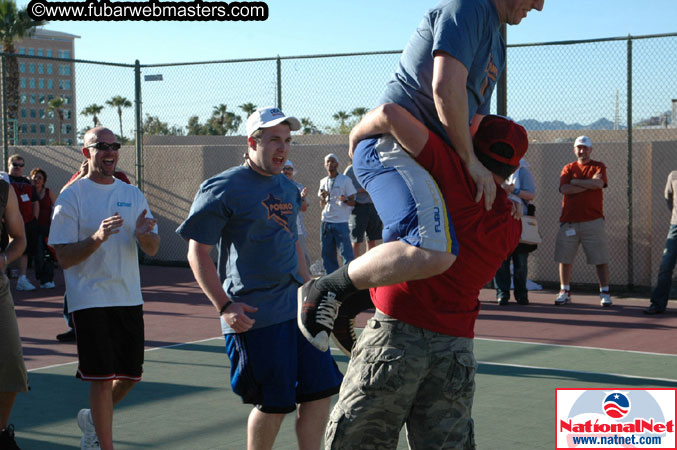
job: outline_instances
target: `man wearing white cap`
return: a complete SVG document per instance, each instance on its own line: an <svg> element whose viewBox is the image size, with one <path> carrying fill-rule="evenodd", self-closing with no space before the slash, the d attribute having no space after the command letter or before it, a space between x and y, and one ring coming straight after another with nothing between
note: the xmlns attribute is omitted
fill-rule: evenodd
<svg viewBox="0 0 677 450"><path fill-rule="evenodd" d="M331 273L339 268L337 254L337 247L342 257L343 265L347 264L354 259L349 228L350 213L355 205L356 190L350 178L338 172L338 157L333 153L325 156L324 165L328 175L320 181L320 187L318 193L322 207L321 242L323 264L326 273Z"/></svg>
<svg viewBox="0 0 677 450"><path fill-rule="evenodd" d="M595 264L600 286L600 303L604 308L612 305L609 290L608 252L603 210L603 189L607 187L606 167L602 162L591 160L592 145L591 140L586 136L579 136L575 141L573 149L578 161L565 165L561 173L559 189L563 196L560 226L557 237L554 260L559 263L559 270L561 289L555 300L555 305L562 305L571 302L570 285L572 266L579 244L582 244L588 264Z"/></svg>
<svg viewBox="0 0 677 450"><path fill-rule="evenodd" d="M188 243L188 260L199 285L218 311L225 340L226 351L231 361L231 387L245 402L254 405L248 419L247 438L249 450L271 449L285 415L298 409L296 428L299 448L319 448L330 405L330 397L338 391L342 377L328 351L319 352L302 336L296 324L296 288L310 277L297 238L296 218L302 202L298 188L281 173L287 160L291 141L291 132L300 129L300 123L295 117L286 117L279 108L268 107L256 110L247 121L248 146L244 164L227 170L203 182L198 191L187 219L176 230ZM218 267L214 266L210 254L214 245L218 245Z"/></svg>

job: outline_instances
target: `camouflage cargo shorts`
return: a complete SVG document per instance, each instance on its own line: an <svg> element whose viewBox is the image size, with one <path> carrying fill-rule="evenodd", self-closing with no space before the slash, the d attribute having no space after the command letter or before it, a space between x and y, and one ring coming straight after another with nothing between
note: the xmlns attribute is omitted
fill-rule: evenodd
<svg viewBox="0 0 677 450"><path fill-rule="evenodd" d="M422 329L391 318L377 310L375 316L369 320L356 345L339 394L339 399L332 412L325 434L325 449L343 450L366 449L396 449L402 424L406 425L408 444L411 449L475 449L471 412L475 387L474 378L477 364L473 354L473 339L445 335Z"/></svg>

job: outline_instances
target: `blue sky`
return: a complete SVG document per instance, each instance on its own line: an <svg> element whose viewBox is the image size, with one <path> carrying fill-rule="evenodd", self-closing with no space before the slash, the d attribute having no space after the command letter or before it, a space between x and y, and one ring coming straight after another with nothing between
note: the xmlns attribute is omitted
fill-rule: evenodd
<svg viewBox="0 0 677 450"><path fill-rule="evenodd" d="M416 0L348 0L338 1L316 0L268 0L270 18L264 22L81 22L52 21L47 28L82 36L76 43L75 56L80 59L133 63L136 58L143 64L314 54L390 50L402 49L428 6L437 2ZM543 13L532 11L520 25L508 27L508 43L524 43L623 36L677 32L677 0L546 0ZM28 1L19 0L19 5L25 5Z"/></svg>
<svg viewBox="0 0 677 450"><path fill-rule="evenodd" d="M52 21L47 28L81 36L75 43L76 59L133 64L137 58L142 64L154 64L305 55L402 50L427 8L438 2L415 0L314 0L269 0L269 20L262 22L121 22ZM620 91L621 120L624 120L625 64L625 42L599 45L515 50L509 70L509 114L517 120L532 118L589 124L602 117L613 120L616 92ZM276 104L274 64L210 65L144 69L143 74L164 73L163 83L143 83L143 112L160 118L172 125L185 126L190 115L198 115L202 122L209 117L214 106L223 103L240 115L239 105L248 102L261 106ZM670 33L677 32L677 0L546 0L543 12L531 11L520 25L508 27L508 44L533 43ZM350 111L357 106L374 107L396 63L397 56L385 57L287 61L283 63L283 108L300 117L309 117L322 129L335 125L332 115L338 111ZM677 66L677 57L663 54L674 49L658 45L643 51L645 44L636 44L637 69L662 76L653 82L635 83L649 88L645 95L637 96L636 117L647 117L662 113L677 94L673 67ZM134 99L133 80L130 70L80 65L77 70L78 101L77 112L90 103L102 104L115 94ZM101 117L104 124L117 127L117 116L112 108L106 108ZM132 110L124 113L125 134L134 127ZM88 124L89 119L78 114L78 130ZM27 0L18 0L20 6L27 4Z"/></svg>

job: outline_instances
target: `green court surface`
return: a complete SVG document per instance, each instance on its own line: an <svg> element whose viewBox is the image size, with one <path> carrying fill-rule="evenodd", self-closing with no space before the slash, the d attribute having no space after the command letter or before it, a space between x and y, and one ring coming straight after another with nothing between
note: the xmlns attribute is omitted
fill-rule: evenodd
<svg viewBox="0 0 677 450"><path fill-rule="evenodd" d="M633 388L676 387L674 369L677 356L481 339L475 339L475 351L479 364L474 410L477 448L483 450L513 450L553 449L555 440L555 388ZM114 431L116 449L245 449L246 422L250 407L242 404L229 387L229 362L223 349L223 338L215 338L203 341L147 350L143 379L115 410ZM23 450L79 449L80 432L75 421L78 410L88 405L88 385L74 377L76 363L69 363L30 371L29 375L32 391L18 396L12 415L18 443ZM288 415L276 442L275 449L296 449L293 415ZM348 358L334 350L335 357L342 371L346 369ZM403 431L398 449L407 449Z"/></svg>

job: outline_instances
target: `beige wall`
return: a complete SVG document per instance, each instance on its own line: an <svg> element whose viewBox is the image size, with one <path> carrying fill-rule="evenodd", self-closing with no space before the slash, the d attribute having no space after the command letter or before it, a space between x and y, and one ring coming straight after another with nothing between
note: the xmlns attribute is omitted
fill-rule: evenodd
<svg viewBox="0 0 677 450"><path fill-rule="evenodd" d="M145 149L145 192L154 215L158 217L162 241L160 252L154 259L164 261L185 261L186 244L174 232L188 212L196 191L203 180L241 162L245 146L244 137L213 137L208 145L182 144L180 138L173 137L162 145L154 139L147 139ZM633 149L633 231L634 285L649 286L654 282L669 222L669 215L662 194L667 174L677 167L677 139L671 141L635 143ZM530 257L529 272L531 279L553 283L558 281L557 265L553 262L554 244L561 208L561 196L558 191L559 176L562 166L574 160L571 143L543 143L533 142L527 158L537 187L537 214L544 241ZM621 142L595 143L592 157L607 164L609 185L604 194L610 254L611 284L624 285L628 283L628 259L627 236L628 230L627 143ZM305 215L310 255L313 261L320 257L320 206L316 195L320 178L324 177L323 158L327 153L337 153L342 171L348 162L346 136L296 136L290 156L298 172L296 179L309 188L310 205ZM26 173L33 167L42 166L48 173L48 186L58 189L67 181L82 160L79 148L61 147L22 147L9 149L23 154L27 164ZM576 283L597 283L594 268L587 265L581 250L576 259L572 281ZM136 158L134 147L123 147L119 166L134 180Z"/></svg>

